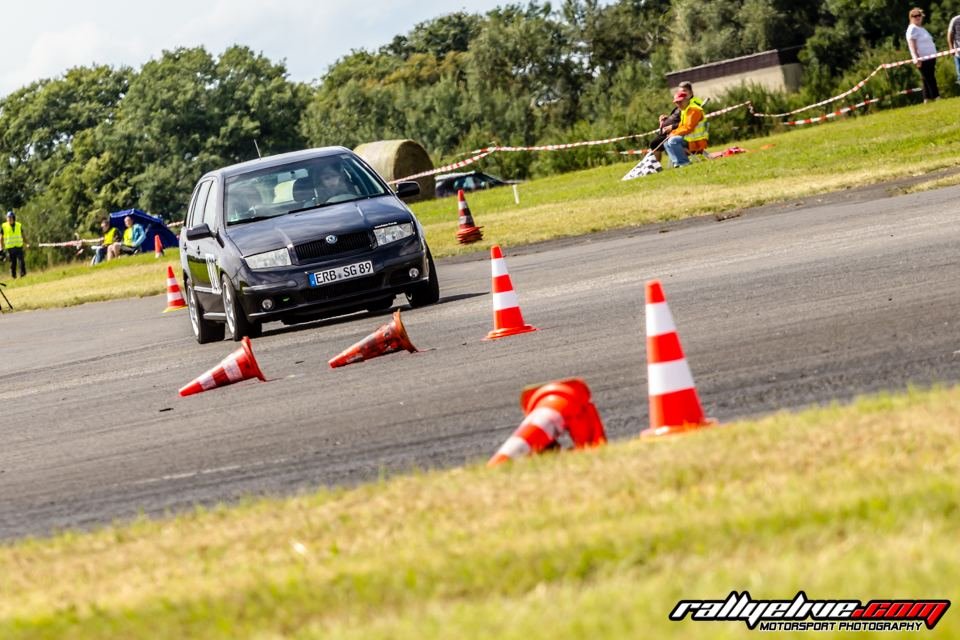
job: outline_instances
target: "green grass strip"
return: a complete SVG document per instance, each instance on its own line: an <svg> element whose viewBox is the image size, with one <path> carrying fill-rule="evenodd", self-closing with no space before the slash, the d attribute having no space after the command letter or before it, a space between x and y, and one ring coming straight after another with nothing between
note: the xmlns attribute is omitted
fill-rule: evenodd
<svg viewBox="0 0 960 640"><path fill-rule="evenodd" d="M666 616L679 598L723 598L732 590L748 590L757 598L790 598L801 588L814 598L954 598L960 572L954 541L960 522L960 388L874 396L854 403L771 417L654 442L631 440L593 451L544 456L490 471L482 466L404 476L350 490L331 490L284 500L262 500L155 521L144 520L87 534L72 533L0 546L0 638L416 638L749 637L743 624L670 623ZM947 634L960 632L960 619L949 610L940 625Z"/></svg>

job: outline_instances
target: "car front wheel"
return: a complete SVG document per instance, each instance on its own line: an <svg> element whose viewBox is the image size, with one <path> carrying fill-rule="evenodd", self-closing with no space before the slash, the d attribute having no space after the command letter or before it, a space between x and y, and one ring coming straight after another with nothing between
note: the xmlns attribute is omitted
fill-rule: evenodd
<svg viewBox="0 0 960 640"><path fill-rule="evenodd" d="M187 303L190 320L193 332L198 343L201 344L223 340L225 335L225 328L223 324L206 320L203 318L203 310L199 303L194 289L189 280L185 284L187 295Z"/></svg>
<svg viewBox="0 0 960 640"><path fill-rule="evenodd" d="M225 275L222 278L222 296L224 311L226 318L226 328L230 331L233 341L239 341L244 337L253 338L260 337L262 330L262 323L249 321L240 304L230 278Z"/></svg>
<svg viewBox="0 0 960 640"><path fill-rule="evenodd" d="M405 294L411 307L415 308L437 303L440 297L438 276L432 256L428 248L427 253L429 269L429 278L427 282L419 283L412 289Z"/></svg>

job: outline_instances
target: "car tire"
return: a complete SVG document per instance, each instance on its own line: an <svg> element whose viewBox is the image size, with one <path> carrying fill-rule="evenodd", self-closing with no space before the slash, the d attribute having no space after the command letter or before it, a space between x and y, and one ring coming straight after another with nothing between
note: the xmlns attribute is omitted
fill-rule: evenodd
<svg viewBox="0 0 960 640"><path fill-rule="evenodd" d="M204 344L223 340L225 336L225 326L221 323L210 321L203 318L203 310L199 303L194 289L189 280L185 284L187 296L187 303L190 320L194 335L199 344Z"/></svg>
<svg viewBox="0 0 960 640"><path fill-rule="evenodd" d="M243 337L254 338L259 337L262 332L262 323L249 321L238 299L237 294L229 277L225 275L222 278L222 296L224 312L226 319L226 328L231 334L233 341L240 341Z"/></svg>
<svg viewBox="0 0 960 640"><path fill-rule="evenodd" d="M432 255L428 247L427 252L429 271L429 278L427 282L419 283L412 289L405 294L411 307L416 308L437 303L440 297L438 276Z"/></svg>

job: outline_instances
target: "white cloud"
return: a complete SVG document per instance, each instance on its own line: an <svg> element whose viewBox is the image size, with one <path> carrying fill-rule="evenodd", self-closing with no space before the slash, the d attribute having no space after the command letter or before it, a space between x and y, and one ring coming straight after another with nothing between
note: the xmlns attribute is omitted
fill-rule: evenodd
<svg viewBox="0 0 960 640"><path fill-rule="evenodd" d="M376 49L425 20L459 10L485 12L507 0L473 0L468 4L460 0L367 0L363 2L275 2L267 0L167 0L157 3L143 3L120 0L33 0L28 3L10 3L4 6L4 25L17 25L0 37L0 96L36 80L60 76L71 67L95 64L126 65L136 68L165 50L202 45L215 55L234 44L246 45L277 63L284 59L292 80L310 81L323 75L331 63L355 49Z"/></svg>

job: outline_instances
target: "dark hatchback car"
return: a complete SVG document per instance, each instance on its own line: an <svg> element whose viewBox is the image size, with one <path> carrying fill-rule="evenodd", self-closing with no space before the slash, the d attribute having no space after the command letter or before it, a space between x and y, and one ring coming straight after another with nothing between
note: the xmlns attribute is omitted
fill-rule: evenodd
<svg viewBox="0 0 960 640"><path fill-rule="evenodd" d="M462 189L467 192L497 187L517 183L517 181L509 180L503 180L495 176L477 171L449 174L436 176L436 197L444 197L457 194L458 190Z"/></svg>
<svg viewBox="0 0 960 640"><path fill-rule="evenodd" d="M200 344L224 338L226 328L234 339L259 336L264 322L278 320L288 324L363 310L389 309L396 295L404 292L413 308L437 302L440 288L434 264L419 221L399 198L418 194L419 187L416 182L399 183L395 193L360 157L345 148L333 147L278 155L218 169L202 176L193 193L180 239L185 292L194 334Z"/></svg>

